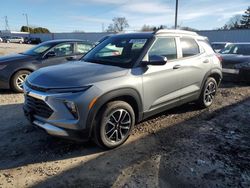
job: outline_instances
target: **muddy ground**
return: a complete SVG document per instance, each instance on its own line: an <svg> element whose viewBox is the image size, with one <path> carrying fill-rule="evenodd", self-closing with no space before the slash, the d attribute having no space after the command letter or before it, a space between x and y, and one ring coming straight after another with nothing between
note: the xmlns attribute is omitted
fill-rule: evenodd
<svg viewBox="0 0 250 188"><path fill-rule="evenodd" d="M23 116L22 108L23 96L19 94L14 94L10 91L0 90L0 187L100 187L209 187L250 187L250 86L241 84L223 83L218 92L215 103L210 109L199 109L192 103L164 112L137 125L132 135L124 145L116 149L108 151L101 150L91 142L87 143L75 143L52 137L30 125Z"/></svg>

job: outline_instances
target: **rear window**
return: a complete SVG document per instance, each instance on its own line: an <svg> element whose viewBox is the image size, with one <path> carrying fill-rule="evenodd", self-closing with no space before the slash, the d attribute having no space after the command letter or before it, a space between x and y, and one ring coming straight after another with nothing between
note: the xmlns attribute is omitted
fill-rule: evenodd
<svg viewBox="0 0 250 188"><path fill-rule="evenodd" d="M180 39L182 51L183 57L187 57L196 55L200 53L198 44L197 44L195 40L190 38L182 38Z"/></svg>

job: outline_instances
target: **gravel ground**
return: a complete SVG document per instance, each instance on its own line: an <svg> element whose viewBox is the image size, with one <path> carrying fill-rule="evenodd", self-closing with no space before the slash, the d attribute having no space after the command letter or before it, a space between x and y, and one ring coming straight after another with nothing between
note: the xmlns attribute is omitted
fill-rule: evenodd
<svg viewBox="0 0 250 188"><path fill-rule="evenodd" d="M27 50L32 47L33 47L33 45L25 44L9 43L0 43L0 56L3 55L11 54L15 53L19 53Z"/></svg>
<svg viewBox="0 0 250 188"><path fill-rule="evenodd" d="M73 143L60 139L54 138L28 124L23 115L22 108L23 96L19 94L14 94L8 91L0 91L0 115L1 119L0 134L1 139L0 146L0 187L83 187L133 187L250 187L250 127L249 123L250 109L250 86L242 85L223 84L218 93L215 104L209 109L199 109L193 104L188 104L163 113L137 125L131 137L122 147L109 151L103 151L91 143Z"/></svg>
<svg viewBox="0 0 250 188"><path fill-rule="evenodd" d="M136 125L132 135L124 145L114 150L104 151L95 146L92 142L86 143L75 143L52 137L30 125L24 118L22 110L23 94L14 94L10 91L0 90L0 164L0 187L128 187L227 187L250 187L250 125L249 121L250 113L250 86L227 83L223 83L218 92L214 105L208 109L199 109L192 103L167 111Z"/></svg>

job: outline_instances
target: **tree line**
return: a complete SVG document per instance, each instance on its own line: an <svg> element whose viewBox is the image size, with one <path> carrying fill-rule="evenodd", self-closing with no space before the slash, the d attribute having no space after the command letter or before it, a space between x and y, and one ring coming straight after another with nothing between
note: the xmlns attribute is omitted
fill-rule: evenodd
<svg viewBox="0 0 250 188"><path fill-rule="evenodd" d="M20 30L22 32L38 33L50 33L50 32L47 28L39 27L32 27L22 26Z"/></svg>
<svg viewBox="0 0 250 188"><path fill-rule="evenodd" d="M235 15L229 19L229 20L224 26L219 29L224 30L241 29L250 29L250 5L245 11L243 15Z"/></svg>

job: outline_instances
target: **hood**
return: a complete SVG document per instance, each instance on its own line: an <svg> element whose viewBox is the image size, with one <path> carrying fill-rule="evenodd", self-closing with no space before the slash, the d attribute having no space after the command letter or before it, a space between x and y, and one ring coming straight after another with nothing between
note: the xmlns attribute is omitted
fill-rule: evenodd
<svg viewBox="0 0 250 188"><path fill-rule="evenodd" d="M32 85L43 88L60 88L79 87L89 85L95 82L106 80L125 75L128 71L128 69L123 68L115 66L106 65L91 63L80 61L75 61L77 62L72 62L60 65L52 66L40 69L31 74L28 78L28 82Z"/></svg>
<svg viewBox="0 0 250 188"><path fill-rule="evenodd" d="M37 58L35 56L31 56L23 54L14 54L10 55L2 56L0 58L0 64L3 63L7 63L20 61L24 61L28 59L31 60L29 59L33 59Z"/></svg>
<svg viewBox="0 0 250 188"><path fill-rule="evenodd" d="M222 60L222 64L223 68L234 68L235 65L243 63L250 62L250 56L239 55L235 54L221 54Z"/></svg>

